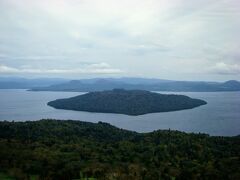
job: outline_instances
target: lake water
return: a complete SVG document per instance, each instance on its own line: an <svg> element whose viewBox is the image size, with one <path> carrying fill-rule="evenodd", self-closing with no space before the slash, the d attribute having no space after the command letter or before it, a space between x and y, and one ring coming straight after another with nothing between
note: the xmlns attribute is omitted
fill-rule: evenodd
<svg viewBox="0 0 240 180"><path fill-rule="evenodd" d="M171 129L189 132L197 132L207 133L211 135L229 136L240 135L240 92L189 92L173 93L176 94L183 94L195 98L199 98L205 100L208 104L194 109L162 113L156 113L137 116L132 116L116 114L94 113L65 110L58 110L48 106L46 102L60 98L67 98L84 93L68 92L34 92L23 90L4 90L0 90L0 120L16 121L37 120L45 118L65 119L82 120L80 121L96 122L100 121L107 122L118 127L139 132L147 132L159 129Z"/></svg>

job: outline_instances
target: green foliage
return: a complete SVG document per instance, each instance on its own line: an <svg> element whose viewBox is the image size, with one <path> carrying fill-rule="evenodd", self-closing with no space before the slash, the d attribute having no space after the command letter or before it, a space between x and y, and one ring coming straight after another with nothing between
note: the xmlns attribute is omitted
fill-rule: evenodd
<svg viewBox="0 0 240 180"><path fill-rule="evenodd" d="M148 113L174 111L178 110L189 109L200 106L206 104L206 102L202 100L197 99L193 99L183 95L167 95L140 90L129 90L115 89L111 91L92 92L82 95L66 99L61 99L49 102L48 105L52 106L59 109L63 109L85 111L93 112L112 113L117 113L131 115L140 115Z"/></svg>
<svg viewBox="0 0 240 180"><path fill-rule="evenodd" d="M6 173L2 172L0 172L0 179L3 180L14 180L14 178L10 176Z"/></svg>
<svg viewBox="0 0 240 180"><path fill-rule="evenodd" d="M240 137L211 137L205 134L189 134L177 131L163 130L156 131L149 133L138 133L117 128L106 123L92 123L77 121L45 120L31 122L0 122L0 172L4 172L8 173L9 177L15 177L15 179L48 179L59 180L77 179L128 180L180 179L184 180L193 179L240 179L240 163L239 159L240 145Z"/></svg>

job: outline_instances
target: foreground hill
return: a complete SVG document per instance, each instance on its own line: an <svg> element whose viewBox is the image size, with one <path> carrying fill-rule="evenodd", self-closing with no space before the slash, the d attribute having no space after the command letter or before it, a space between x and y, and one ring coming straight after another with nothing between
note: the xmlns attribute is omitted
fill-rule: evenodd
<svg viewBox="0 0 240 180"><path fill-rule="evenodd" d="M240 179L240 137L211 137L205 134L189 134L176 131L164 130L160 130L149 133L138 133L125 130L119 129L109 124L100 122L96 124L92 123L76 121L46 120L31 122L0 122L0 174L4 174L17 179L42 179L65 180L90 178L106 180L116 179L123 180L133 180L182 179L186 180L195 179L216 179L221 180L236 179Z"/></svg>
<svg viewBox="0 0 240 180"><path fill-rule="evenodd" d="M111 113L117 113L131 115L140 115L149 113L162 112L166 112L186 109L190 109L196 107L206 104L206 102L202 100L197 99L193 99L189 97L181 95L167 95L156 93L140 90L131 90L115 89L110 91L92 92L74 97L66 99L60 99L53 101L49 102L48 105L58 109L62 109L84 111L92 112Z"/></svg>
<svg viewBox="0 0 240 180"><path fill-rule="evenodd" d="M173 91L178 92L176 91L183 92L206 92L229 91L240 91L240 82L234 80L223 82L208 82L186 81L175 81L156 79L132 78L104 78L102 79L89 79L75 80L46 87L33 88L32 91L68 91L85 92L98 91L109 90L119 88L123 88L129 90L138 89L142 90L155 91Z"/></svg>

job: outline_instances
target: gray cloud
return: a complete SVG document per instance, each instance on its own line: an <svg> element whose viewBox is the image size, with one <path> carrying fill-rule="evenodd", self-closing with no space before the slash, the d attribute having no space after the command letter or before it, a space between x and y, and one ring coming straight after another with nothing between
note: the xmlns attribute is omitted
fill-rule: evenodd
<svg viewBox="0 0 240 180"><path fill-rule="evenodd" d="M214 68L220 61L230 67L238 63L240 43L239 34L240 25L239 14L240 5L239 0L203 0L199 1L185 0L124 0L120 1L114 0L77 0L44 0L40 1L28 0L0 0L0 63L10 68L16 68L15 75L25 69L25 74L30 73L30 68L19 68L27 65L37 72L55 73L59 76L74 73L73 70L84 62L91 64L100 64L104 62L125 71L118 74L126 76L142 76L175 79L191 79L198 68L198 80L206 79L213 80L209 66ZM213 79L224 80L229 78L240 79L234 68L229 68L228 73L216 73ZM98 70L110 74L112 67Z"/></svg>

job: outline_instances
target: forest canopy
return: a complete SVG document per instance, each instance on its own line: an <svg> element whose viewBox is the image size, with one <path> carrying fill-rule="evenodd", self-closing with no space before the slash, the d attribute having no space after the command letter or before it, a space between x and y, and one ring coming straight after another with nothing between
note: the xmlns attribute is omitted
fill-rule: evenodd
<svg viewBox="0 0 240 180"><path fill-rule="evenodd" d="M240 163L239 159L240 145L240 137L212 137L206 134L197 134L168 130L160 130L149 133L139 133L120 129L103 122L93 123L77 121L49 120L40 120L42 121L12 122L0 122L0 178L3 173L16 179L43 179L64 180L89 178L103 180L110 180L114 179L125 180L185 179L217 179L221 180L236 179L240 179Z"/></svg>

